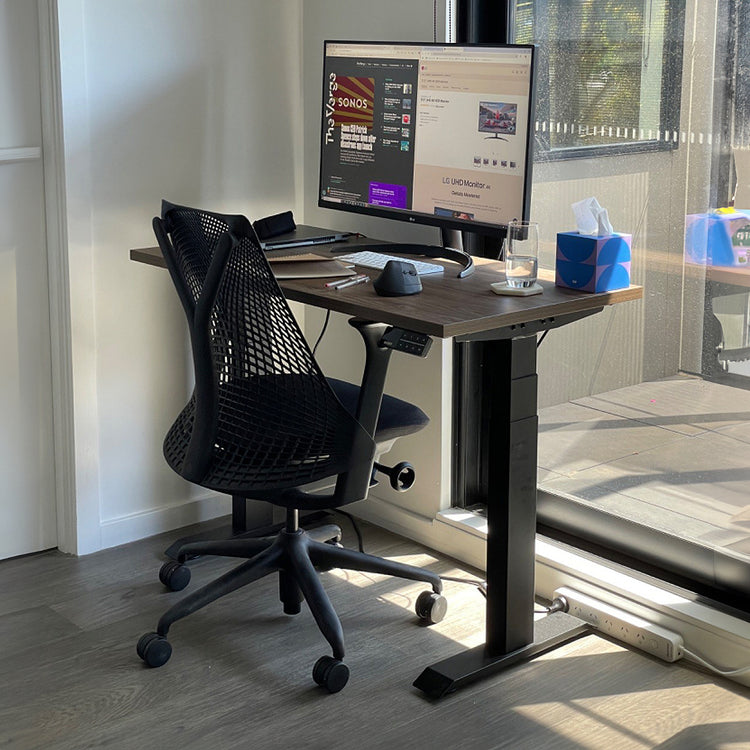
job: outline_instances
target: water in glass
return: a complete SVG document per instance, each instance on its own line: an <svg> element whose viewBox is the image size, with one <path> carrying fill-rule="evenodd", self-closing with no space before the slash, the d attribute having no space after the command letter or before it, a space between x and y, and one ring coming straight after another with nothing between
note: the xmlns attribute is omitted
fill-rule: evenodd
<svg viewBox="0 0 750 750"><path fill-rule="evenodd" d="M536 282L537 276L537 259L535 256L515 255L508 255L506 262L506 279L508 287L515 288L526 288L531 286Z"/></svg>
<svg viewBox="0 0 750 750"><path fill-rule="evenodd" d="M538 265L538 224L534 222L512 220L509 224L508 228L505 261L506 265L506 283L509 288L527 288L533 286L537 279Z"/></svg>

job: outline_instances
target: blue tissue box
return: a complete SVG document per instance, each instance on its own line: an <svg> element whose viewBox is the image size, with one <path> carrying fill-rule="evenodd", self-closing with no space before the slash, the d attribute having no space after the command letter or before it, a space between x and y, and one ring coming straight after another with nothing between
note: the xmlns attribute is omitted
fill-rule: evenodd
<svg viewBox="0 0 750 750"><path fill-rule="evenodd" d="M712 266L743 267L750 267L750 210L725 210L702 214L691 214L686 217L685 242L685 258L687 262Z"/></svg>
<svg viewBox="0 0 750 750"><path fill-rule="evenodd" d="M581 291L600 292L624 288L630 286L631 254L632 235L616 233L604 236L582 235L577 232L562 232L557 234L556 271L556 285Z"/></svg>

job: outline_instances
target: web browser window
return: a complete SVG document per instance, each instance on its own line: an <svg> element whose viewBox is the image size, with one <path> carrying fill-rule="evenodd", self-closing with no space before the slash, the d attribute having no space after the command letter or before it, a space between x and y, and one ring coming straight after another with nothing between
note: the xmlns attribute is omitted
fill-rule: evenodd
<svg viewBox="0 0 750 750"><path fill-rule="evenodd" d="M472 47L432 45L402 45L330 42L326 44L321 172L321 204L338 203L497 225L522 216L527 182L533 52L531 47Z"/></svg>

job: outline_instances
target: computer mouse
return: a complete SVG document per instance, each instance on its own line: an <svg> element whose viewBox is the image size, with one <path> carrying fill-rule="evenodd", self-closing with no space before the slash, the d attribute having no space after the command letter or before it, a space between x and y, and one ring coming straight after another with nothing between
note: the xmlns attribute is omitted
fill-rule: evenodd
<svg viewBox="0 0 750 750"><path fill-rule="evenodd" d="M422 291L422 285L414 264L408 261L389 260L378 278L374 281L373 286L377 294L381 296L403 296L415 294Z"/></svg>

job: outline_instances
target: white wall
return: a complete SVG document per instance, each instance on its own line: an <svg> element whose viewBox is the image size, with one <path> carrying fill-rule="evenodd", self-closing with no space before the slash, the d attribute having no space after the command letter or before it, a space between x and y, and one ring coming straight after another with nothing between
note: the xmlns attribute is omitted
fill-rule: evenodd
<svg viewBox="0 0 750 750"><path fill-rule="evenodd" d="M67 210L75 437L76 539L62 540L64 549L82 554L228 512L228 501L194 488L170 472L161 455L163 435L187 398L191 383L183 315L166 273L129 261L129 248L156 244L150 225L162 199L258 217L291 208L299 219L367 231L385 238L402 236L399 229L410 229L409 237L436 241L434 231L363 222L315 209L319 107L323 38L433 39L433 0L375 3L307 0L58 0ZM406 396L428 392L423 404L436 415L431 444L423 452L440 454L443 389L440 346L405 386Z"/></svg>
<svg viewBox="0 0 750 750"><path fill-rule="evenodd" d="M70 550L85 553L195 521L205 513L228 512L228 503L190 504L201 493L170 472L161 455L163 434L186 400L190 385L183 316L167 274L129 261L129 248L156 244L150 224L163 199L254 216L300 207L298 186L301 173L300 0L219 0L210 3L199 0L59 0L62 94L69 245L74 391L78 538Z"/></svg>

